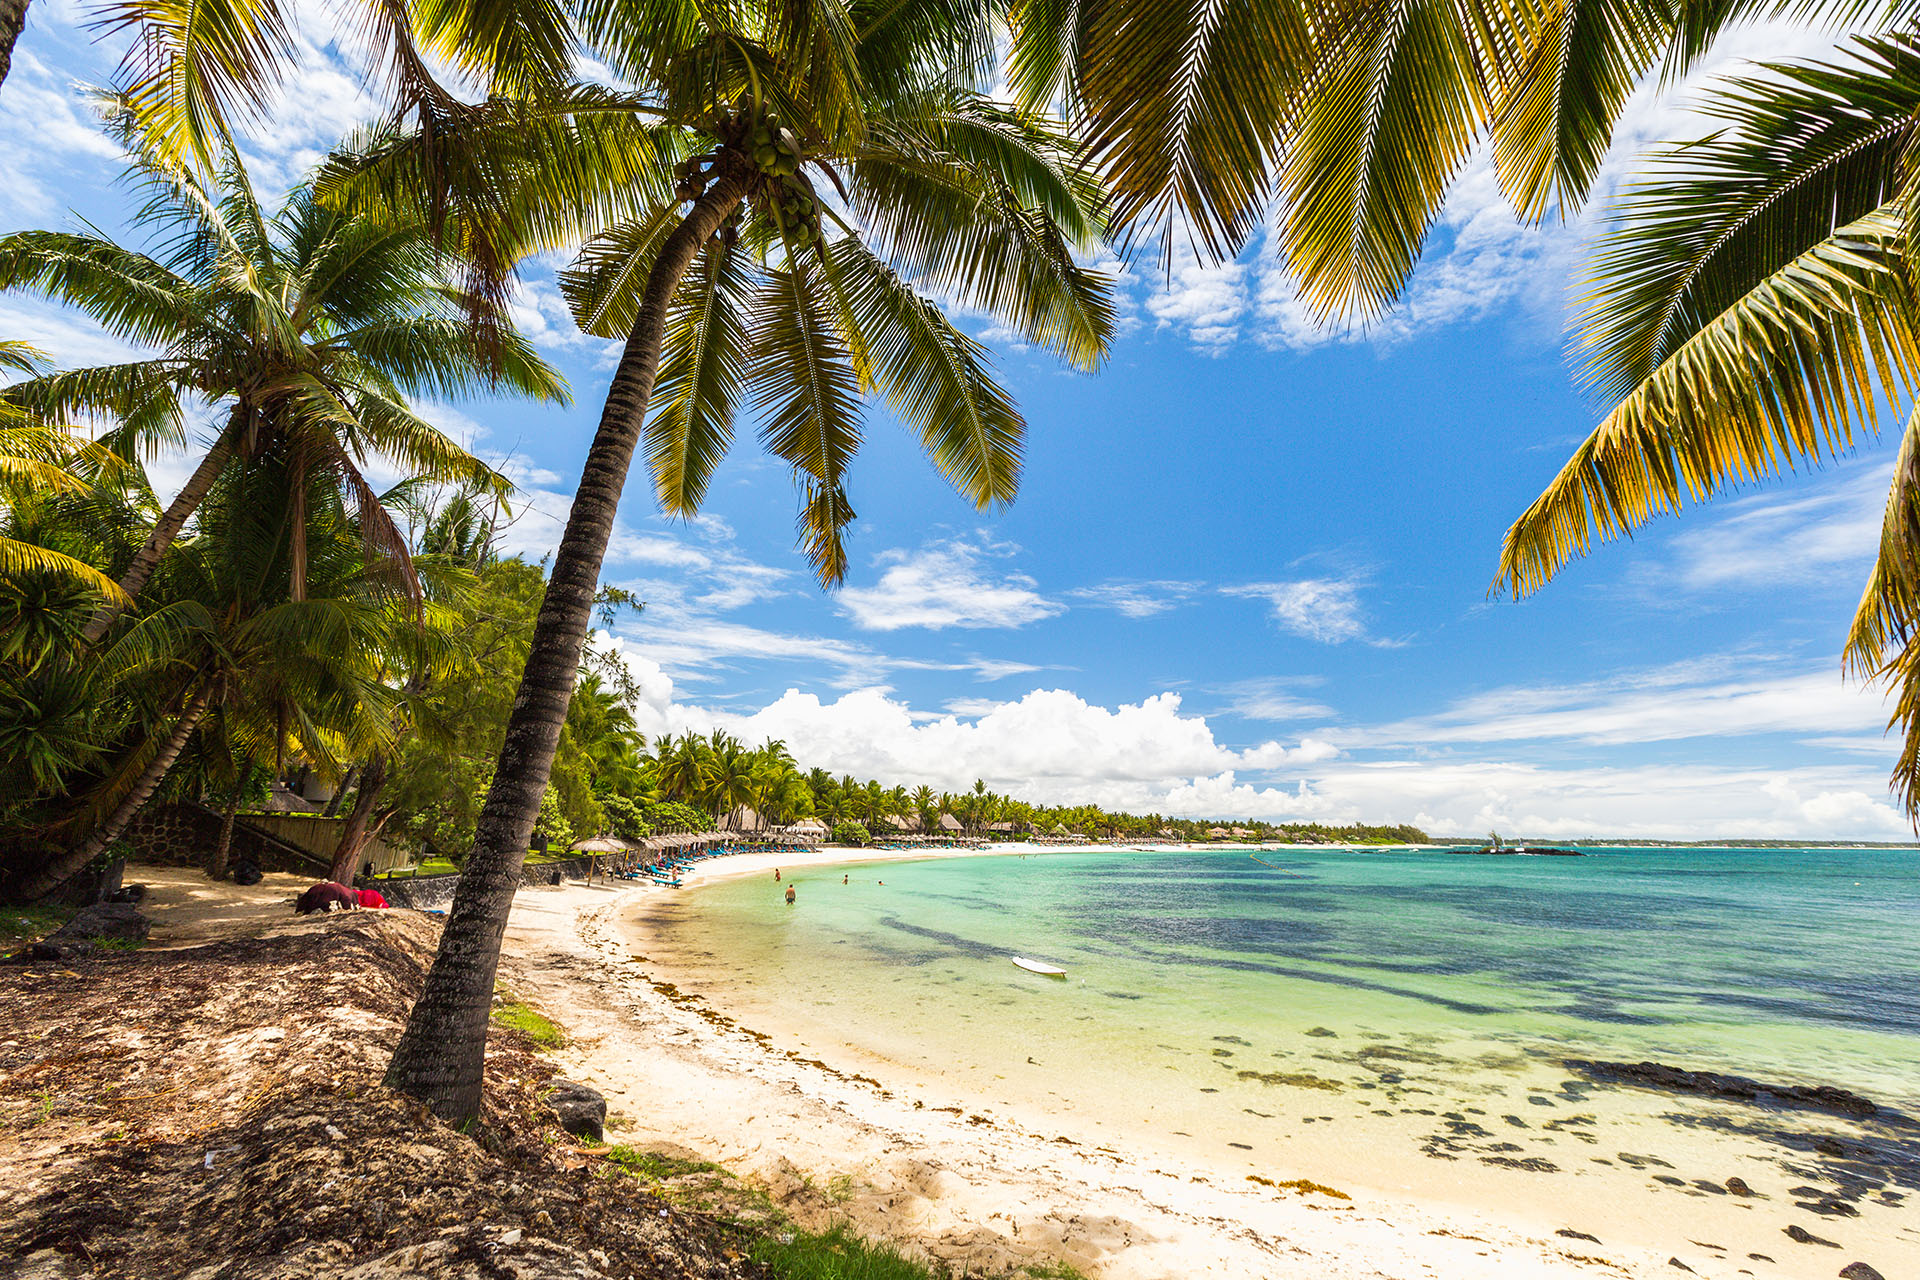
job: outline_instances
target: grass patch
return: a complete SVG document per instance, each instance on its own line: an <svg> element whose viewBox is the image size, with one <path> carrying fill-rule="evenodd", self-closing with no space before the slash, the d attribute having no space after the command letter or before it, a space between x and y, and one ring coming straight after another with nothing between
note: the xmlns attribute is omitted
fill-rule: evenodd
<svg viewBox="0 0 1920 1280"><path fill-rule="evenodd" d="M682 1158L616 1144L603 1157L632 1174L657 1182L691 1174L711 1172L731 1176L723 1167L708 1161Z"/></svg>
<svg viewBox="0 0 1920 1280"><path fill-rule="evenodd" d="M1084 1273L1064 1261L1025 1266L1019 1274L1031 1280L1085 1280Z"/></svg>
<svg viewBox="0 0 1920 1280"><path fill-rule="evenodd" d="M42 938L64 924L77 912L77 908L70 906L31 905L7 908L0 912L0 949L7 949Z"/></svg>
<svg viewBox="0 0 1920 1280"><path fill-rule="evenodd" d="M528 1037L539 1049L554 1049L564 1047L569 1039L562 1028L510 993L502 992L496 995L492 1016L494 1023L519 1031Z"/></svg>
<svg viewBox="0 0 1920 1280"><path fill-rule="evenodd" d="M888 1244L863 1241L842 1226L820 1234L795 1232L788 1241L767 1237L753 1246L750 1256L780 1280L939 1280L949 1274L908 1258Z"/></svg>

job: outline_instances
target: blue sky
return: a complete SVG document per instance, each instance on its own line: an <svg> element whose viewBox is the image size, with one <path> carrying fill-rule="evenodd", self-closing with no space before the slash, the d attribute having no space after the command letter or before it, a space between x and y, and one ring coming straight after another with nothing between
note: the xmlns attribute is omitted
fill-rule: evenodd
<svg viewBox="0 0 1920 1280"><path fill-rule="evenodd" d="M1012 509L983 516L953 494L884 411L874 410L854 481L853 573L837 596L819 591L793 547L793 483L744 436L694 523L663 520L643 474L631 481L606 576L648 601L618 639L645 692L637 716L650 732L721 725L750 738L782 737L805 765L955 789L977 778L1027 797L1204 816L1417 822L1435 832L1898 839L1910 833L1884 787L1893 755L1880 696L1843 683L1837 653L1872 554L1892 445L1683 514L1577 564L1530 602L1489 601L1486 591L1502 532L1598 418L1571 378L1562 329L1590 223L1518 228L1480 165L1465 177L1403 306L1367 331L1320 332L1304 318L1265 244L1225 267L1135 262L1122 280L1126 328L1105 370L1090 377L1000 342L995 357L1031 424L1022 492ZM0 231L90 221L117 230L129 210L112 149L92 129L77 83L104 79L118 50L91 44L71 3L37 0L0 102ZM520 320L573 381L578 403L566 410L489 402L427 407L428 415L507 468L526 490L513 545L536 556L555 541L615 353L574 329L552 284L552 264L535 264L521 289ZM262 185L286 184L369 109L318 11L307 21L308 61L248 145ZM122 350L78 319L20 295L0 296L0 335L33 340L70 362L116 359ZM1645 143L1700 132L1685 103L1647 90L1634 99L1606 183L1617 184ZM1823 39L1773 29L1736 37L1703 74L1733 70L1741 57L1821 51ZM160 483L184 474L186 458L156 463Z"/></svg>

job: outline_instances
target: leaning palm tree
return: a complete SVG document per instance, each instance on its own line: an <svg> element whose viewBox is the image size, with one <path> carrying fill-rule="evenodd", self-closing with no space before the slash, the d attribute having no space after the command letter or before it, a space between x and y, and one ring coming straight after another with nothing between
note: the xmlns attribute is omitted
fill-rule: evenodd
<svg viewBox="0 0 1920 1280"><path fill-rule="evenodd" d="M1845 64L1775 65L1726 87L1706 108L1727 126L1704 141L1673 149L1628 197L1593 262L1594 297L1580 325L1591 383L1615 407L1506 535L1498 584L1523 597L1596 541L1631 532L1649 519L1732 486L1838 456L1878 430L1881 411L1910 413L1920 380L1920 300L1913 291L1911 247L1917 196L1911 149L1920 138L1920 38L1905 35L1855 41ZM1894 721L1907 730L1893 782L1911 816L1920 812L1920 420L1910 416L1895 467L1878 556L1854 618L1845 656L1850 669L1898 688Z"/></svg>
<svg viewBox="0 0 1920 1280"><path fill-rule="evenodd" d="M150 234L152 254L90 232L25 231L0 238L0 289L31 290L84 311L116 337L156 350L156 355L119 364L47 373L7 387L5 401L46 421L104 419L114 424L101 442L127 457L181 448L190 409L211 404L217 423L211 444L132 560L119 569L118 589L88 625L84 641L100 639L128 599L139 596L161 556L229 465L282 448L293 467L294 599L304 590L304 508L321 488L339 491L357 508L372 550L405 566L408 544L361 471L369 458L384 457L421 476L504 491L507 482L413 412L406 397L422 393L451 399L481 391L564 401L565 383L500 316L494 316L494 341L482 351L465 324L475 302L449 283L450 261L421 220L331 210L297 187L276 213L264 209L234 152L212 185L165 156L123 110L113 121L147 197L134 222Z"/></svg>
<svg viewBox="0 0 1920 1280"><path fill-rule="evenodd" d="M551 576L505 743L435 965L387 1077L449 1117L475 1113L497 948L577 674L605 550L632 454L644 441L659 497L672 513L693 513L743 414L758 416L763 445L791 468L799 494L800 542L821 581L837 584L848 568L844 532L853 515L848 470L861 440L862 399L882 397L969 502L990 508L1014 497L1024 423L975 340L949 322L935 298L951 298L995 316L1028 341L1088 368L1102 357L1114 323L1107 279L1074 257L1099 245L1105 228L1098 187L1070 143L1038 115L1001 107L987 98L996 35L990 13L918 0L829 0L725 9L669 2L589 6L585 34L653 119L653 166L632 184L646 206L590 244L566 281L582 327L626 339ZM427 191L418 140L371 156L386 191ZM545 207L537 171L515 208Z"/></svg>
<svg viewBox="0 0 1920 1280"><path fill-rule="evenodd" d="M66 656L95 699L116 698L155 709L130 732L96 780L40 825L63 836L45 858L11 869L6 893L27 902L53 889L109 847L155 792L211 713L225 712L222 736L245 744L257 757L279 762L289 750L324 762L330 737L363 741L380 737L391 722L391 694L381 686L382 646L413 623L414 607L394 566L367 556L356 518L336 493L311 511L310 595L294 599L292 540L284 515L299 472L287 457L271 456L221 478L189 539L174 547L156 584L157 605L91 657L69 647Z"/></svg>

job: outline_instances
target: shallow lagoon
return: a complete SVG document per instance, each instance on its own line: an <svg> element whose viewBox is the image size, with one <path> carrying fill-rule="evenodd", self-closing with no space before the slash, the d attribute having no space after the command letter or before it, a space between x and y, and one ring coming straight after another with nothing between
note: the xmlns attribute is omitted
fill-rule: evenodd
<svg viewBox="0 0 1920 1280"><path fill-rule="evenodd" d="M1664 1208L1620 1201L1601 1222L1726 1215L1725 1178L1775 1189L1761 1214L1840 1199L1852 1235L1920 1253L1905 1201L1920 1188L1920 1032L1920 853L1893 850L1597 849L1584 858L1478 857L1440 853L1241 849L1058 853L841 867L714 884L687 895L648 897L649 958L732 1014L860 1069L903 1068L969 1105L989 1105L1118 1143L1159 1142L1175 1154L1263 1174L1306 1174L1483 1203L1509 1196L1560 1213L1577 1179L1615 1199L1633 1188L1664 1198ZM1594 1084L1563 1064L1583 1058L1660 1062L1783 1083L1836 1084L1899 1112L1870 1122ZM1066 966L1065 983L1023 973L1008 962L1017 953Z"/></svg>

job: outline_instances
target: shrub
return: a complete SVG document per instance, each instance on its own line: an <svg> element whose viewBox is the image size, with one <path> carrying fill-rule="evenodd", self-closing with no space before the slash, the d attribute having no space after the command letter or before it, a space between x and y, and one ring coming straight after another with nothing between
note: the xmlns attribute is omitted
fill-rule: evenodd
<svg viewBox="0 0 1920 1280"><path fill-rule="evenodd" d="M834 827L831 834L833 843L863 848L871 842L871 834L864 825L850 821L843 821Z"/></svg>

